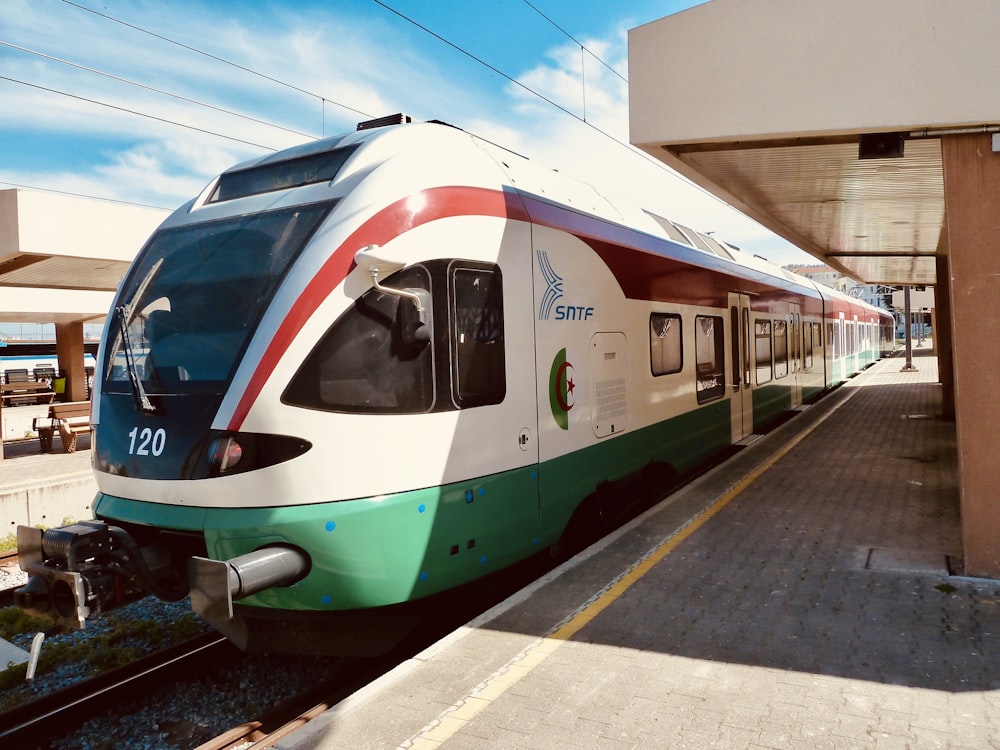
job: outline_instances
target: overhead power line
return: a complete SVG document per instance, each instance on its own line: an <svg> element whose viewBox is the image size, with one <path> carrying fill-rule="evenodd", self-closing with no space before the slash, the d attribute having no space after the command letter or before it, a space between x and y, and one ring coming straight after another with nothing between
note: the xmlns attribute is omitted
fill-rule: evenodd
<svg viewBox="0 0 1000 750"><path fill-rule="evenodd" d="M0 40L0 45L30 54L71 67L82 70L149 91L240 118L259 124L309 138L315 138L316 136L252 117L244 114L147 85L136 81L60 58L5 41Z"/></svg>
<svg viewBox="0 0 1000 750"><path fill-rule="evenodd" d="M60 0L64 3L71 6L134 30L232 67L306 95L316 98L324 104L329 103L371 119L372 115L337 101L266 74L186 44L107 14L86 7L70 0Z"/></svg>
<svg viewBox="0 0 1000 750"><path fill-rule="evenodd" d="M580 119L577 115L537 91L532 89L520 81L504 72L455 43L449 40L380 0L372 0L378 5L447 45L533 95L541 99L552 106L575 118Z"/></svg>
<svg viewBox="0 0 1000 750"><path fill-rule="evenodd" d="M652 164L672 173L662 162L654 160L645 153L629 144L624 142L575 113L499 69L453 42L449 40L380 0L372 0L373 2L478 63L569 116L638 156L642 157Z"/></svg>
<svg viewBox="0 0 1000 750"><path fill-rule="evenodd" d="M628 143L624 142L580 116L550 99L456 44L388 5L381 0L372 1L409 23L518 86L538 98L564 113L642 159L649 164L679 179L709 197L728 207L726 202L685 176L673 170L665 164Z"/></svg>
<svg viewBox="0 0 1000 750"><path fill-rule="evenodd" d="M25 86L60 95L134 115L144 117L168 124L180 127L229 140L273 152L278 149L206 129L171 120L150 114L86 97L24 81L6 76L0 75L0 79Z"/></svg>
<svg viewBox="0 0 1000 750"><path fill-rule="evenodd" d="M578 40L546 14L528 0L523 0L523 2L578 46L624 82L628 84L628 79L620 73L608 63Z"/></svg>

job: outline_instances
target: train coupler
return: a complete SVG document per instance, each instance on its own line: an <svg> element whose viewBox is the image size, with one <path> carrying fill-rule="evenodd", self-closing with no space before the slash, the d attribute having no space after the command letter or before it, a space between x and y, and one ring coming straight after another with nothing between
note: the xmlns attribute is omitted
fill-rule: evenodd
<svg viewBox="0 0 1000 750"><path fill-rule="evenodd" d="M17 528L19 566L30 576L27 584L14 592L15 605L31 614L50 618L67 629L83 629L87 619L141 598L150 593L164 599L175 600L187 595L187 581L179 585L158 580L156 576L169 568L169 555L153 544L140 548L124 530L100 521L84 521L67 526L45 530L24 526Z"/></svg>

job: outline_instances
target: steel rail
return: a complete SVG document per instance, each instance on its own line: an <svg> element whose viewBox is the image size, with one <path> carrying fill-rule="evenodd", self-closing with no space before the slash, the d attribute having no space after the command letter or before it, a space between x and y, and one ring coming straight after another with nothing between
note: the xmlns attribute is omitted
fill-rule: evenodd
<svg viewBox="0 0 1000 750"><path fill-rule="evenodd" d="M192 669L191 660L208 658L227 649L234 649L221 634L213 632L199 635L123 666L102 673L0 713L0 745L7 747L24 747L33 746L55 735L63 734L95 715L151 690L161 688L165 681L181 676L182 671Z"/></svg>

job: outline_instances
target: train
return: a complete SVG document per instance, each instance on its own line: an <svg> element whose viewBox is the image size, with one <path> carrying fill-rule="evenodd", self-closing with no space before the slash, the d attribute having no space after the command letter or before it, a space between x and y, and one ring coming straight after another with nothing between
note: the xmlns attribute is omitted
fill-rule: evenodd
<svg viewBox="0 0 1000 750"><path fill-rule="evenodd" d="M586 184L446 123L397 116L359 124L357 131L291 148L232 167L168 217L143 246L119 287L105 330L95 374L92 457L98 490L92 520L56 529L18 528L19 553L30 580L15 596L21 607L78 628L104 611L149 593L173 601L190 595L192 609L244 650L297 653L366 653L405 630L415 608L539 554L559 550L570 535L600 527L627 505L632 488L683 478L886 355L894 345L892 315Z"/></svg>

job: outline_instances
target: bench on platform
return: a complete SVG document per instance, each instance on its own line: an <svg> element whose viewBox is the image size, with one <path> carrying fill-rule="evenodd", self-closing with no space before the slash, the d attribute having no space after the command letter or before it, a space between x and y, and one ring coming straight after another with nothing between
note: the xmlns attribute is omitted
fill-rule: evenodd
<svg viewBox="0 0 1000 750"><path fill-rule="evenodd" d="M49 408L48 414L45 418L36 417L33 421L33 428L39 435L41 453L51 451L54 434L58 432L61 438L63 451L71 454L76 449L77 435L90 430L90 411L91 405L88 401L58 403L52 404Z"/></svg>
<svg viewBox="0 0 1000 750"><path fill-rule="evenodd" d="M27 369L13 369L6 372L3 383L0 383L0 405L14 406L24 404L39 404L52 403L55 393L49 382L44 380L40 381L33 379L29 376Z"/></svg>

